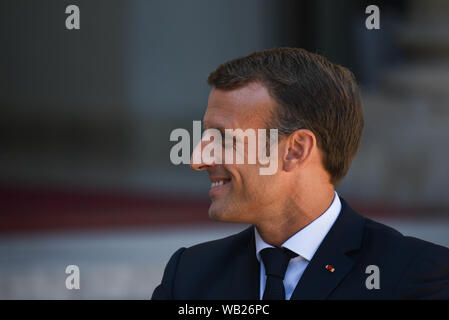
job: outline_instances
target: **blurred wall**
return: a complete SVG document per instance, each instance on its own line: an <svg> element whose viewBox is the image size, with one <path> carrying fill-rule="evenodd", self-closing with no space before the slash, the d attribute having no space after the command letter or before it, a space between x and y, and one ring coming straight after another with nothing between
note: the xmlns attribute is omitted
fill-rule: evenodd
<svg viewBox="0 0 449 320"><path fill-rule="evenodd" d="M102 181L115 171L119 174L124 170L131 137L129 108L126 103L125 72L125 17L126 7L123 1L76 1L81 11L81 30L71 31L65 29L65 9L69 1L20 1L2 1L0 5L1 43L0 61L2 70L0 78L0 124L1 136L0 179L5 184L69 185L74 184L88 185L96 181Z"/></svg>

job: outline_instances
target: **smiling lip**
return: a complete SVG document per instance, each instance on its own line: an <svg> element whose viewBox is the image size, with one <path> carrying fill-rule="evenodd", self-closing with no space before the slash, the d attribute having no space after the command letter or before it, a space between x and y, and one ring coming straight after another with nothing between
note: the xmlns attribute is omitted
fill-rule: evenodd
<svg viewBox="0 0 449 320"><path fill-rule="evenodd" d="M230 183L231 179L227 178L214 178L212 179L211 180L211 188L209 194L210 196L214 196L215 195L222 190L228 187L229 183Z"/></svg>

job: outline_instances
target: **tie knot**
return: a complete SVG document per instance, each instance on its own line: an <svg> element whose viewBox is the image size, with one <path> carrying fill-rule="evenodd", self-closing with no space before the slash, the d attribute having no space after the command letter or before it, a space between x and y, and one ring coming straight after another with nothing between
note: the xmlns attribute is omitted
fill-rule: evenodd
<svg viewBox="0 0 449 320"><path fill-rule="evenodd" d="M265 272L267 276L270 275L283 279L290 260L298 255L290 250L286 248L282 247L283 248L277 248L272 247L261 250L260 254L265 267Z"/></svg>

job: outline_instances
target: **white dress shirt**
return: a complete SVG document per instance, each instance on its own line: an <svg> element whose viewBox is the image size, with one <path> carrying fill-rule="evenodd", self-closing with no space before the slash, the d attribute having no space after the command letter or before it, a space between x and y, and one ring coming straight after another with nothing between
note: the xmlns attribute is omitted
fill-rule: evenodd
<svg viewBox="0 0 449 320"><path fill-rule="evenodd" d="M336 220L341 210L341 203L337 193L334 191L335 195L332 203L328 209L321 215L305 227L296 233L283 243L282 246L298 254L298 256L290 260L283 282L285 288L286 300L289 300L304 271L325 237ZM260 265L260 298L262 301L266 281L265 268L260 256L260 251L265 248L273 246L266 243L261 237L255 227L256 254Z"/></svg>

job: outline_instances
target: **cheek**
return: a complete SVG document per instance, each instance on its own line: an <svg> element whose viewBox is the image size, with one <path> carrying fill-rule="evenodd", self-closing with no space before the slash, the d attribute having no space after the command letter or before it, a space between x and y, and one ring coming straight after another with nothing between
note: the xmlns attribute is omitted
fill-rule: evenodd
<svg viewBox="0 0 449 320"><path fill-rule="evenodd" d="M272 192L273 182L273 176L268 176L260 175L257 167L253 165L253 169L248 173L243 182L243 188L245 193L248 198L256 198L260 201L263 201L263 197L269 197Z"/></svg>
<svg viewBox="0 0 449 320"><path fill-rule="evenodd" d="M267 202L272 202L272 197L279 195L279 180L276 174L274 175L260 175L259 169L259 165L244 165L236 165L228 170L232 173L233 183L233 197L242 197L254 204Z"/></svg>

